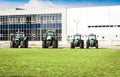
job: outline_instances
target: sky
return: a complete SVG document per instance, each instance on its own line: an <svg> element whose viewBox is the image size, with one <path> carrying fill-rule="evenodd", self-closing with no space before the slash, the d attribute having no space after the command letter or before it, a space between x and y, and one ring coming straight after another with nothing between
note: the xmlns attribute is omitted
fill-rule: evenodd
<svg viewBox="0 0 120 77"><path fill-rule="evenodd" d="M56 4L57 6L57 4L68 7L76 7L91 6L98 6L113 5L120 5L120 0L48 0L53 4ZM18 7L24 4L28 4L30 0L0 0L0 10L4 10ZM42 0L43 1L49 1L47 0ZM37 1L41 1L41 0L37 0Z"/></svg>

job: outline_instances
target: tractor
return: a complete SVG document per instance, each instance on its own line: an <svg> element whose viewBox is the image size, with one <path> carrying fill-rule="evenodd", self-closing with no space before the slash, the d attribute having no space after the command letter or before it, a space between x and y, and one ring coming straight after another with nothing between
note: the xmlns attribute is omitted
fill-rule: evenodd
<svg viewBox="0 0 120 77"><path fill-rule="evenodd" d="M73 37L73 41L71 43L71 48L74 49L76 47L84 48L84 41L81 39L82 35L81 35L77 33L77 35L76 33Z"/></svg>
<svg viewBox="0 0 120 77"><path fill-rule="evenodd" d="M28 48L28 38L29 37L25 36L24 32L16 32L15 34L11 34L11 37L10 48L18 48L20 45L20 48Z"/></svg>
<svg viewBox="0 0 120 77"><path fill-rule="evenodd" d="M95 34L90 34L89 36L88 34L88 39L86 43L86 48L93 47L99 48L98 47L98 42L97 38Z"/></svg>
<svg viewBox="0 0 120 77"><path fill-rule="evenodd" d="M55 31L51 30L49 30L44 34L43 35L42 48L46 48L50 47L54 48L58 48L58 44L57 33L56 35Z"/></svg>

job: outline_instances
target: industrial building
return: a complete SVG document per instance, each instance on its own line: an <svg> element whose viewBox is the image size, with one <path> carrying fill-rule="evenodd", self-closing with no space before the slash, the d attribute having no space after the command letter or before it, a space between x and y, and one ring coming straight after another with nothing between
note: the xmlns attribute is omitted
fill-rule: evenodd
<svg viewBox="0 0 120 77"><path fill-rule="evenodd" d="M99 41L99 44L104 45L119 45L120 43L120 6L95 6L93 7L88 7L70 8L58 7L36 8L28 8L30 9L22 8L17 8L4 11L1 11L0 14L0 42L9 42L10 40L10 34L18 31L23 32L27 35L30 41L31 42L42 43L39 41L42 41L43 33L45 33L46 30L50 29L54 29L58 35L58 37L60 44L69 44L71 39L72 39L72 35L79 33L83 35L83 38L86 42L88 34L92 33L96 34Z"/></svg>
<svg viewBox="0 0 120 77"><path fill-rule="evenodd" d="M66 39L67 35L66 36L67 31L66 26L66 9L64 8L47 8L40 10L42 9L36 9L32 10L30 9L26 10L22 10L17 8L18 9L7 10L9 11L0 12L0 41L9 41L10 39L10 34L14 33L18 31L23 32L27 35L30 41L33 41L39 43L36 41L41 41L43 36L42 36L48 29L55 30L58 35L58 40L63 43Z"/></svg>

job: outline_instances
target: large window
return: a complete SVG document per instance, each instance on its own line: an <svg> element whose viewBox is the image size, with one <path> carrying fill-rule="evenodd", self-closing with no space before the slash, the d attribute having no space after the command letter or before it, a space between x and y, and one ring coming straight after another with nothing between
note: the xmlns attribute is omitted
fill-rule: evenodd
<svg viewBox="0 0 120 77"><path fill-rule="evenodd" d="M49 29L54 29L58 35L59 42L60 40L61 42L62 34L61 36L62 32L62 14L60 13L57 13L53 14L41 14L25 15L14 15L4 16L0 16L0 41L6 41L10 40L10 34L12 34L19 31L22 32L24 32L28 37L30 41L41 41L42 39L42 35Z"/></svg>

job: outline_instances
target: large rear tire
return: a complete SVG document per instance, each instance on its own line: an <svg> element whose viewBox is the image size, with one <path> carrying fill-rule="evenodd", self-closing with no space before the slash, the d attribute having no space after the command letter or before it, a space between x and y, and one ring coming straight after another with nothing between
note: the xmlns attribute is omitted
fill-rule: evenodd
<svg viewBox="0 0 120 77"><path fill-rule="evenodd" d="M96 49L98 49L98 40L96 43Z"/></svg>
<svg viewBox="0 0 120 77"><path fill-rule="evenodd" d="M71 49L74 49L75 47L72 41L71 45Z"/></svg>
<svg viewBox="0 0 120 77"><path fill-rule="evenodd" d="M80 42L80 48L84 48L84 41L82 39Z"/></svg>
<svg viewBox="0 0 120 77"><path fill-rule="evenodd" d="M14 48L18 48L19 46L18 42L15 42L14 44Z"/></svg>
<svg viewBox="0 0 120 77"><path fill-rule="evenodd" d="M56 40L54 41L53 42L53 48L58 48L58 41Z"/></svg>
<svg viewBox="0 0 120 77"><path fill-rule="evenodd" d="M86 46L87 50L89 47L89 41L87 41Z"/></svg>
<svg viewBox="0 0 120 77"><path fill-rule="evenodd" d="M25 42L25 48L28 48L28 39L26 39Z"/></svg>
<svg viewBox="0 0 120 77"><path fill-rule="evenodd" d="M46 46L46 42L44 41L42 41L42 48L48 48Z"/></svg>
<svg viewBox="0 0 120 77"><path fill-rule="evenodd" d="M10 44L10 48L14 48L14 41L11 41Z"/></svg>

